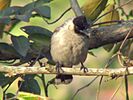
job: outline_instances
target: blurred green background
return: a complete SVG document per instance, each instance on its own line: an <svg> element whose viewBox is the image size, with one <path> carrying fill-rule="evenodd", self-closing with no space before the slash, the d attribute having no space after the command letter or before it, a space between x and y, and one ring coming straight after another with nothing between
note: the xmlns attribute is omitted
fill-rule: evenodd
<svg viewBox="0 0 133 100"><path fill-rule="evenodd" d="M61 85L57 86L58 88L57 90L52 84L49 88L49 97L53 100L70 100L70 99L77 90L78 89L83 86L90 82L94 77L88 76L87 77L83 76L74 76L73 82L71 84L67 85ZM64 15L57 23L50 25L46 24L46 23L43 19L39 17L35 17L30 19L30 22L21 22L10 32L13 34L17 36L22 35L27 35L21 31L20 28L21 27L28 25L32 25L44 27L52 31L54 31L55 28L61 25L64 21L73 16L74 16L74 12L70 11ZM89 54L88 53L88 57L84 64L84 65L88 67L101 68L105 66L109 59L112 55L113 49L112 52L109 52L105 51L102 47L100 48L91 50L96 56L96 57ZM103 82L102 84L100 93L99 100L109 100L110 96L111 97L115 90L122 81L124 79L120 78L116 79L118 80L108 80L108 77L106 77ZM70 7L69 2L69 0L54 0L50 3L51 9L51 19L47 21L51 22L57 19L64 11ZM75 98L75 100L95 100L96 98L97 91L100 77L92 84L88 87L81 91L79 93ZM125 96L124 83L116 95L114 100L125 100ZM32 2L32 0L12 0L11 6L23 6L29 2ZM133 89L132 80L132 76L131 78L130 76L131 80L129 83L129 91L130 98L133 98L133 97L131 94ZM14 93L18 88L14 85L10 87L8 91ZM44 96L45 96L43 89L41 80L40 79L36 77L36 78L39 82L40 87L41 85L42 91L41 95ZM55 75L44 75L46 76L46 80L52 79ZM110 66L113 67L118 67L120 66L116 63L114 63ZM81 6L86 0L78 0ZM17 83L17 79L15 82ZM80 66L79 64L78 66Z"/></svg>

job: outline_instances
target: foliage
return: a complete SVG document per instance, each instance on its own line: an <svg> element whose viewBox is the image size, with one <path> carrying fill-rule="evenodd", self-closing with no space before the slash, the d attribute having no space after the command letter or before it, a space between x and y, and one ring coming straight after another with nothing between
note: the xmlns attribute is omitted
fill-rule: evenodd
<svg viewBox="0 0 133 100"><path fill-rule="evenodd" d="M3 57L0 57L0 62L3 64L14 65L19 66L17 65L28 64L32 67L37 61L39 62L43 58L47 58L49 63L53 64L51 57L49 53L50 45L50 39L52 35L52 31L44 27L37 26L33 25L29 25L23 26L20 29L27 35L16 36L10 33L14 27L17 27L18 23L25 22L29 23L32 18L40 17L41 18L45 21L51 19L52 15L50 3L51 4L57 0L38 0L30 2L23 6L15 5L17 6L9 6L11 2L11 0L0 0L0 32L1 36L0 37L2 38L0 44L0 53L5 54ZM119 2L110 2L110 0L90 0L90 2L88 1L84 4L83 4L81 8L87 18L95 23L117 20L121 19L125 17L129 19L133 17L133 10L128 11L130 13L125 15L123 8L122 8L118 11L116 8L116 4L117 6ZM11 84L19 77L23 78L22 79L21 81L17 82L18 88L19 86L19 91L25 91L23 92L19 92L17 97L21 100L21 99L30 100L31 98L37 100L37 99L41 100L45 100L46 98L39 96L41 93L41 87L39 86L39 82L34 77L38 77L45 83L44 80L45 80L43 74L42 76L38 75L27 75L11 77L6 77L4 73L0 73L0 85L3 89L4 90L3 94L5 95L3 97L4 99L6 94L6 98L13 97L17 94L7 93L6 93ZM127 40L123 47L124 49L121 51L123 55L123 56L122 60L124 57L129 57L131 61L133 57L132 55L133 53L132 44L132 39L128 41ZM107 45L109 46L104 46L104 48L107 52L111 52L112 54L116 54L119 50L121 43L116 43L118 44ZM111 13L108 14L99 19L101 15L110 11L112 9ZM3 34L8 34L6 35L6 39L10 40L10 42L4 41ZM111 23L107 24L101 25L98 26L101 27L107 25L111 25ZM97 55L92 52L90 52L91 55L96 57ZM62 3L58 3L56 6L56 10L58 5L63 5L62 4ZM11 64L8 60L12 61L13 60L14 60ZM47 85L43 84L44 88ZM59 0L59 2L63 2L61 1ZM91 3L91 6L87 6L90 5ZM1 4L2 1L2 6ZM129 55L131 56L126 56ZM41 62L40 64L41 67ZM34 95L37 94L39 95Z"/></svg>

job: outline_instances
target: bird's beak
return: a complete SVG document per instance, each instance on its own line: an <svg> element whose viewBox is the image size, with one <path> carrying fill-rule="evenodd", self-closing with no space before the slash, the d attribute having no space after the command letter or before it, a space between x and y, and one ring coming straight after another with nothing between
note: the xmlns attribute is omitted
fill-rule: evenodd
<svg viewBox="0 0 133 100"><path fill-rule="evenodd" d="M90 30L88 29L86 29L81 32L88 37L90 37Z"/></svg>

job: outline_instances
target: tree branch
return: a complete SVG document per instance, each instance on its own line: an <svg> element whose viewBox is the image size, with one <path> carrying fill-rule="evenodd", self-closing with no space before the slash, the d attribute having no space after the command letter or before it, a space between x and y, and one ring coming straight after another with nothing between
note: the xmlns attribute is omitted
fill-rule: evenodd
<svg viewBox="0 0 133 100"><path fill-rule="evenodd" d="M91 35L89 42L89 50L92 49L100 47L108 44L120 42L120 41L124 40L124 39L133 26L133 20L129 20L131 21L122 21L121 23L115 24L108 26L99 27L90 29ZM18 56L14 54L10 54L0 50L0 60L8 60L19 59L19 57ZM38 55L33 53L37 52L35 51L31 52L29 52L30 57L31 55L30 59L35 59ZM50 53L48 52L43 52L43 56L44 55L47 57L49 57ZM128 38L128 39L133 38L133 30L132 30ZM44 51L46 51L45 49Z"/></svg>
<svg viewBox="0 0 133 100"><path fill-rule="evenodd" d="M128 33L131 29L132 27L133 29L133 20L129 20L131 21L124 21L119 24L115 24L114 26L114 24L109 26L100 27L92 29L91 31L91 35L89 43L89 49L91 49L98 48L98 47L113 43L116 43L121 41L124 40L124 39ZM128 36L128 40L129 38L133 38L133 30L132 30L129 37Z"/></svg>
<svg viewBox="0 0 133 100"><path fill-rule="evenodd" d="M115 68L113 69L109 68L111 69L99 68L88 68L88 72L84 73L84 72L79 69L81 68L65 68L67 67L63 68L65 67L61 68L65 71L63 72L59 72L62 74L73 75L88 76L108 76L112 77L117 76L132 75L133 75L133 66L131 67L129 67L128 70L130 72L126 73L127 69L125 68ZM19 66L21 67L10 66L0 65L0 72L2 72L6 73L6 76L11 76L9 77L21 74L57 74L57 72L55 68L56 67L50 66L52 67L27 67Z"/></svg>

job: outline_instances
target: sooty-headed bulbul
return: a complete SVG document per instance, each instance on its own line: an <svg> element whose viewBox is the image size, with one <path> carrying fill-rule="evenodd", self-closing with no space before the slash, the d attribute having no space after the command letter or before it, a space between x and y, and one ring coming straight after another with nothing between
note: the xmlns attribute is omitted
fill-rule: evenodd
<svg viewBox="0 0 133 100"><path fill-rule="evenodd" d="M51 50L50 50L53 61L56 63L56 67L57 71L60 71L61 67L70 67L70 68L74 65L81 63L81 69L84 69L84 71L87 71L87 69L83 64L86 59L88 50L89 36L87 32L88 27L89 25L85 17L86 16L80 16L75 18L74 18L67 21L61 26L56 29L52 36L51 41ZM59 73L58 73L56 77L53 79L53 83L56 84L67 84L71 82L73 78L72 75L63 75Z"/></svg>

